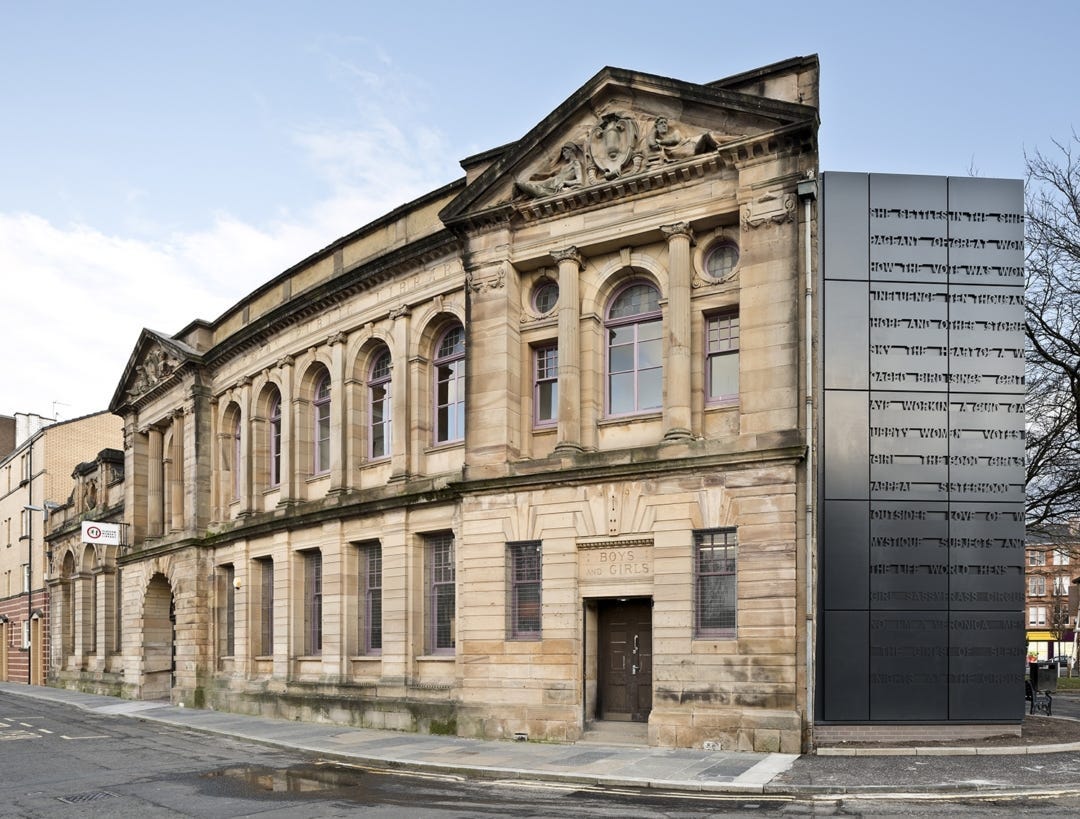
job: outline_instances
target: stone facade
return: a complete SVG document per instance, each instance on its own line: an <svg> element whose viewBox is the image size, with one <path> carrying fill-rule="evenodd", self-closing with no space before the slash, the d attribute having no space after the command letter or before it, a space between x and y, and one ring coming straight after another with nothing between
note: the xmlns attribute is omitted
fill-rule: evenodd
<svg viewBox="0 0 1080 819"><path fill-rule="evenodd" d="M49 514L64 503L72 492L71 465L90 458L103 447L121 446L121 420L105 411L64 422L49 423L37 416L21 415L23 434L17 436L15 449L0 459L0 681L45 683L48 669L49 639L48 553L45 535Z"/></svg>
<svg viewBox="0 0 1080 819"><path fill-rule="evenodd" d="M122 628L118 613L120 582L117 561L123 543L124 481L124 453L118 449L108 448L100 451L95 459L78 464L73 471L73 489L66 502L51 511L46 539L46 583L49 599L49 644L48 683L116 697L123 691L123 654L121 650ZM82 522L118 526L122 535L115 544L84 542Z"/></svg>
<svg viewBox="0 0 1080 819"><path fill-rule="evenodd" d="M465 178L391 212L279 275L213 322L196 321L173 337L143 331L110 408L124 418L125 515L131 544L120 556L124 693L200 706L385 728L541 740L574 740L596 719L645 721L653 745L797 751L808 741L805 527L805 263L815 230L813 210L798 203L798 184L817 173L817 59L798 58L703 86L619 69L603 69L519 141L463 161Z"/></svg>

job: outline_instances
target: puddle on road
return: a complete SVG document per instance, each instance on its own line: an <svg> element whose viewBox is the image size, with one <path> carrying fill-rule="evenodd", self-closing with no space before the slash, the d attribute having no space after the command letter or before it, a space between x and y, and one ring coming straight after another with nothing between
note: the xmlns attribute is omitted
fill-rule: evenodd
<svg viewBox="0 0 1080 819"><path fill-rule="evenodd" d="M236 766L202 774L202 778L265 793L284 794L319 794L325 796L327 792L359 787L363 782L365 774L361 771L332 765L305 763L279 769L263 766Z"/></svg>

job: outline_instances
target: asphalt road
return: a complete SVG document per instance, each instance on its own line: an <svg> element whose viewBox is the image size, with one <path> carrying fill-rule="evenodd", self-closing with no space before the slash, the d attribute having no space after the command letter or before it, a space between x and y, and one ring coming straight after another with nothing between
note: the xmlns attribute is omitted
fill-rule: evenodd
<svg viewBox="0 0 1080 819"><path fill-rule="evenodd" d="M1080 800L1059 798L956 802L937 799L822 799L795 801L738 796L727 799L539 785L535 787L372 770L326 763L312 757L120 716L103 715L0 693L0 816L35 817L342 817L595 817L617 819L730 816L941 816L984 817L1076 815L1080 810Z"/></svg>

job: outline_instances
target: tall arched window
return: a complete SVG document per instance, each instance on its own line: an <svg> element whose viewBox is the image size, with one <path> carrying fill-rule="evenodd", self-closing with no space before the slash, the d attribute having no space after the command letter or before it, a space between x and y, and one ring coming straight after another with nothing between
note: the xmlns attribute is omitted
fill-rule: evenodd
<svg viewBox="0 0 1080 819"><path fill-rule="evenodd" d="M313 473L322 475L330 470L330 415L331 411L330 394L330 379L329 374L324 372L317 380L315 386L313 405L314 430Z"/></svg>
<svg viewBox="0 0 1080 819"><path fill-rule="evenodd" d="M658 290L649 283L636 282L619 291L610 303L605 324L607 340L607 411L609 415L622 415L656 409L662 407L662 325Z"/></svg>
<svg viewBox="0 0 1080 819"><path fill-rule="evenodd" d="M436 348L435 367L435 443L463 440L465 432L465 338L463 328L458 324L444 332Z"/></svg>
<svg viewBox="0 0 1080 819"><path fill-rule="evenodd" d="M269 400L269 410L268 414L269 426L269 482L272 487L280 485L281 477L282 425L282 415L280 395L275 389Z"/></svg>
<svg viewBox="0 0 1080 819"><path fill-rule="evenodd" d="M370 421L370 444L369 453L372 460L390 456L392 411L391 400L391 356L389 350L383 349L374 356L368 380Z"/></svg>
<svg viewBox="0 0 1080 819"><path fill-rule="evenodd" d="M239 413L237 413L234 420L230 433L232 437L232 482L232 496L233 500L238 500L241 496L241 425Z"/></svg>

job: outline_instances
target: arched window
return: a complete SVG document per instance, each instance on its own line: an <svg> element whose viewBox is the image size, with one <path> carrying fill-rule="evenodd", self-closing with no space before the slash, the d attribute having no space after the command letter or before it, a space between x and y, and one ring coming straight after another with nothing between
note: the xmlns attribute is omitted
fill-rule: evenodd
<svg viewBox="0 0 1080 819"><path fill-rule="evenodd" d="M268 414L269 426L269 482L271 486L280 486L281 478L282 426L282 415L280 395L275 389L269 400L269 410Z"/></svg>
<svg viewBox="0 0 1080 819"><path fill-rule="evenodd" d="M370 419L370 443L369 454L372 459L384 458L390 455L392 410L391 403L391 356L389 350L383 349L374 356L368 380Z"/></svg>
<svg viewBox="0 0 1080 819"><path fill-rule="evenodd" d="M324 372L318 379L315 385L313 405L314 433L313 470L314 474L323 474L329 471L330 465L330 415L331 411L330 394L330 379L329 374Z"/></svg>
<svg viewBox="0 0 1080 819"><path fill-rule="evenodd" d="M231 428L232 443L232 496L233 500L238 500L241 496L241 425L239 413L237 413Z"/></svg>
<svg viewBox="0 0 1080 819"><path fill-rule="evenodd" d="M607 411L609 415L622 415L656 409L662 407L662 325L658 290L650 284L638 282L630 285L618 292L609 305L605 326L607 339Z"/></svg>
<svg viewBox="0 0 1080 819"><path fill-rule="evenodd" d="M465 338L463 328L456 324L443 334L436 348L435 367L435 443L463 440L465 431Z"/></svg>

